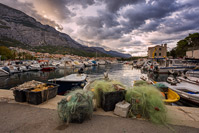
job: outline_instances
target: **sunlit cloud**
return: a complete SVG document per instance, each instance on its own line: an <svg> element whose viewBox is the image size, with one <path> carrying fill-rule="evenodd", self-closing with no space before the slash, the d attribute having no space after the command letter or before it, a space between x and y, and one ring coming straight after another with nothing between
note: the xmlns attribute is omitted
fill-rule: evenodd
<svg viewBox="0 0 199 133"><path fill-rule="evenodd" d="M125 53L129 53L134 56L147 56L147 48L150 46L159 45L163 43L167 43L170 50L171 49L176 46L177 41L184 38L190 33L199 32L199 26L198 24L199 20L199 4L198 0L124 0L126 1L118 0L44 0L1 0L2 3L20 10L33 17L42 23L52 26L56 29L67 34L80 43L87 46L98 46L118 51Z"/></svg>

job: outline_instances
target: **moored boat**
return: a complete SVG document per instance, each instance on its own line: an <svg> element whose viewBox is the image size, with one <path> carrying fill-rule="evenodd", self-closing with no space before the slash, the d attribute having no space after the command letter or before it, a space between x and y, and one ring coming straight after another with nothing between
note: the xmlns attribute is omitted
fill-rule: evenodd
<svg viewBox="0 0 199 133"><path fill-rule="evenodd" d="M55 69L55 67L51 66L43 66L41 70L44 71L50 71Z"/></svg>
<svg viewBox="0 0 199 133"><path fill-rule="evenodd" d="M199 89L198 85L190 84L192 83L184 82L183 81L174 86L169 84L170 83L164 82L159 82L162 83L167 86L174 91L179 95L181 100L196 106L199 106Z"/></svg>
<svg viewBox="0 0 199 133"><path fill-rule="evenodd" d="M53 82L59 85L58 91L58 95L63 95L68 91L74 88L83 88L85 86L86 82L87 75L85 74L70 74L70 75L60 78L48 80L48 81Z"/></svg>
<svg viewBox="0 0 199 133"><path fill-rule="evenodd" d="M167 96L168 97L163 100L165 103L172 103L176 102L180 100L180 96L174 91L172 89L168 87L168 91L163 93L165 93L166 93ZM160 82L152 81L154 84L158 83ZM165 94L164 94L164 95L165 95Z"/></svg>
<svg viewBox="0 0 199 133"><path fill-rule="evenodd" d="M170 88L168 86L168 88L166 92L161 92L165 94L162 95L165 95L165 99L163 101L166 103L173 103L179 101L180 97L177 93ZM154 84L159 83L161 82L157 82L153 80L151 80L144 76L141 76L140 78L145 81L149 81L147 82Z"/></svg>
<svg viewBox="0 0 199 133"><path fill-rule="evenodd" d="M198 85L198 89L199 87L199 78L198 77L184 76L179 76L181 77L177 77L177 79L185 82L189 82L187 83Z"/></svg>
<svg viewBox="0 0 199 133"><path fill-rule="evenodd" d="M183 65L183 61L178 59L170 59L168 60L164 60L163 66L159 65L154 65L153 71L159 73L170 73L172 74L180 72L178 71L183 71L192 69L196 66L188 66L184 64Z"/></svg>
<svg viewBox="0 0 199 133"><path fill-rule="evenodd" d="M0 67L0 78L2 76L6 76L10 75L10 71L8 67Z"/></svg>

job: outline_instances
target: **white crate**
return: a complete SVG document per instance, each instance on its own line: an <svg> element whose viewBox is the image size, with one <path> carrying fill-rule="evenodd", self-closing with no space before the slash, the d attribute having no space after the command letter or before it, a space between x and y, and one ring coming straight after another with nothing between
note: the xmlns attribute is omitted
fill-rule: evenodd
<svg viewBox="0 0 199 133"><path fill-rule="evenodd" d="M128 112L130 107L130 104L127 102L123 101L118 103L117 103L114 110L114 114L115 114L122 117L127 117Z"/></svg>

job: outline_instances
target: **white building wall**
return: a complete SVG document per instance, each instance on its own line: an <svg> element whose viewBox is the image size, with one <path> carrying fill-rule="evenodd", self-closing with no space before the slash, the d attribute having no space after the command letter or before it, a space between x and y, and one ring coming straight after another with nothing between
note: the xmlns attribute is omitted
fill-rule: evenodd
<svg viewBox="0 0 199 133"><path fill-rule="evenodd" d="M192 51L186 51L186 55L188 58L192 58L193 56L193 55Z"/></svg>
<svg viewBox="0 0 199 133"><path fill-rule="evenodd" d="M199 50L194 50L193 52L193 56L195 59L199 59Z"/></svg>

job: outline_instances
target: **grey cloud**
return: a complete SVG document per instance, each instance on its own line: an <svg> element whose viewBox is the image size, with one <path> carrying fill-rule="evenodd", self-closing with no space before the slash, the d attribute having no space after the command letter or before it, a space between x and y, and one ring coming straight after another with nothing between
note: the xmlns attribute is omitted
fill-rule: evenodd
<svg viewBox="0 0 199 133"><path fill-rule="evenodd" d="M38 21L44 24L49 25L53 27L57 27L60 31L61 30L64 28L59 24L58 24L54 21L47 18L45 18L37 13L37 12L34 8L34 7L33 3L23 2L23 3L18 1L12 0L3 0L1 1L4 5L5 4L9 6L17 9L24 12L25 13L31 16L37 20Z"/></svg>
<svg viewBox="0 0 199 133"><path fill-rule="evenodd" d="M119 41L125 43L126 42L130 42L132 40L131 37L125 37L127 38L123 38Z"/></svg>
<svg viewBox="0 0 199 133"><path fill-rule="evenodd" d="M103 46L99 43L91 41L86 41L81 39L77 39L78 42L87 46L93 46L97 47L101 47Z"/></svg>
<svg viewBox="0 0 199 133"><path fill-rule="evenodd" d="M116 19L117 19L117 16L113 14L103 11L98 11L98 14L100 15L96 16L80 17L76 19L76 21L77 19L76 24L83 26L81 25L85 26L84 25L91 27L103 28L104 27L108 28L118 26L119 24Z"/></svg>
<svg viewBox="0 0 199 133"><path fill-rule="evenodd" d="M159 25L162 21L161 19L165 17L170 15L173 12L177 10L181 7L174 1L176 0L159 0L157 1L152 1L147 4L142 2L139 3L135 1L119 1L118 3L114 1L115 3L111 5L113 6L110 11L99 11L98 13L99 15L95 17L91 17L81 18L77 22L78 25L83 25L86 32L87 32L85 36L96 35L92 38L103 39L115 39L120 38L122 37L124 33L128 33L134 30L135 29L139 28L144 31L147 32L156 30ZM136 4L136 6L125 11L124 13L120 14L112 13L111 11L118 10L118 5L123 6L130 4ZM120 15L128 21L121 20L120 23L117 20L118 15ZM105 1L107 6L111 3L113 2L110 1ZM146 24L145 20L151 20L150 24Z"/></svg>
<svg viewBox="0 0 199 133"><path fill-rule="evenodd" d="M177 33L190 30L199 30L199 24L198 26L199 20L198 16L199 14L199 10L198 8L195 8L191 9L187 9L179 13L177 17L173 18L170 18L164 21L163 23L165 27L168 27L166 28L165 28L163 32L167 33L168 34L173 33Z"/></svg>
<svg viewBox="0 0 199 133"><path fill-rule="evenodd" d="M103 22L102 19L101 19L98 17L88 16L90 17L79 17L76 22L77 25L85 26L88 25L90 27L94 27L101 28L103 26Z"/></svg>
<svg viewBox="0 0 199 133"><path fill-rule="evenodd" d="M149 32L157 30L158 27L163 20L161 19L157 20L156 21L154 20L150 20L152 21L147 24L146 23L142 25L139 29L142 31L147 32Z"/></svg>
<svg viewBox="0 0 199 133"><path fill-rule="evenodd" d="M124 6L140 3L145 2L145 0L102 0L106 5L106 9L110 12L115 13L116 12L123 7L126 7Z"/></svg>
<svg viewBox="0 0 199 133"><path fill-rule="evenodd" d="M123 17L127 19L127 21L122 21L121 23L126 27L126 31L127 33L132 31L134 29L138 28L142 25L145 24L145 20L149 20L148 19L155 21L159 19L163 18L169 15L173 12L179 9L181 7L174 1L176 0L157 0L159 1L154 1L154 3L146 4L139 4L135 7L126 11L123 15Z"/></svg>

